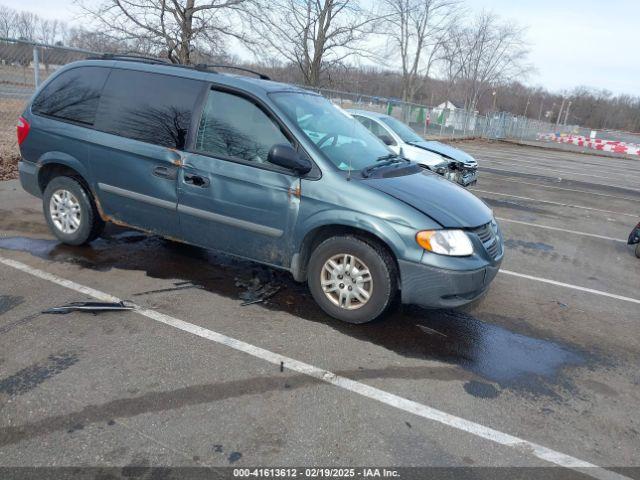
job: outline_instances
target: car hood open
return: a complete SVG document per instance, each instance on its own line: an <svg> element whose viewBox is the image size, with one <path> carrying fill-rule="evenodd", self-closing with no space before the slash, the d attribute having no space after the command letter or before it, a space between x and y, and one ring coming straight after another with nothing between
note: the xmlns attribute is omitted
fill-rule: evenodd
<svg viewBox="0 0 640 480"><path fill-rule="evenodd" d="M415 208L433 219L445 228L474 228L485 224L491 221L493 217L492 212L481 200L465 189L438 175L427 171L423 171L415 174L380 178L369 178L363 181L371 187L394 197Z"/></svg>
<svg viewBox="0 0 640 480"><path fill-rule="evenodd" d="M467 164L472 164L477 165L476 161L472 156L461 150L442 143L437 141L423 141L421 142L417 142L410 144L416 147L433 152L443 155L457 161Z"/></svg>

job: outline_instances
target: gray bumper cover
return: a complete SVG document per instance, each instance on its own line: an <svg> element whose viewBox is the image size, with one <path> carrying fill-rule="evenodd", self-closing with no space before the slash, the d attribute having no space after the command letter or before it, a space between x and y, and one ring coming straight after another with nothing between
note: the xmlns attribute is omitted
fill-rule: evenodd
<svg viewBox="0 0 640 480"><path fill-rule="evenodd" d="M399 261L402 293L402 303L409 304L414 304L429 308L449 308L458 307L471 302L483 294L487 289L498 272L501 262L474 270L464 271L442 269L418 263Z"/></svg>

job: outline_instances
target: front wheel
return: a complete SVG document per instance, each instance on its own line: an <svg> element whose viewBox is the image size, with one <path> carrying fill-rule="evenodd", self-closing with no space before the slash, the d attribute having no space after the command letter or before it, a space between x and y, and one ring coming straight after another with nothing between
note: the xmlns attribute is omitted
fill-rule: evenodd
<svg viewBox="0 0 640 480"><path fill-rule="evenodd" d="M640 243L636 245L635 250L635 254L637 258L640 258Z"/></svg>
<svg viewBox="0 0 640 480"><path fill-rule="evenodd" d="M312 253L308 268L308 285L315 300L324 311L331 316L346 322L357 324L371 321L383 315L392 303L397 291L397 276L394 259L383 247L366 242L359 238L351 236L331 237L322 242Z"/></svg>

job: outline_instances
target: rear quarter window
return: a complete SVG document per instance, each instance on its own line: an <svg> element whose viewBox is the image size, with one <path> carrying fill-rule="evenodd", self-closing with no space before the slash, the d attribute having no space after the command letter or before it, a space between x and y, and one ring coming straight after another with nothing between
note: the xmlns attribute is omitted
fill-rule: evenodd
<svg viewBox="0 0 640 480"><path fill-rule="evenodd" d="M100 100L102 90L109 73L109 69L100 67L77 67L61 73L45 86L35 99L32 105L32 111L37 114L44 115L67 121L89 125L93 125Z"/></svg>
<svg viewBox="0 0 640 480"><path fill-rule="evenodd" d="M96 129L113 134L161 146L179 149L184 149L192 116L202 85L200 81L165 75L131 70L113 69L104 89L95 125Z"/></svg>

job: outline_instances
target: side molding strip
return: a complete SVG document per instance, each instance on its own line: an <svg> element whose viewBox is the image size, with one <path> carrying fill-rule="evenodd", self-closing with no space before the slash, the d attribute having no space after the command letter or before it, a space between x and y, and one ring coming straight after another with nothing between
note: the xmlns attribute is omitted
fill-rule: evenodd
<svg viewBox="0 0 640 480"><path fill-rule="evenodd" d="M176 203L128 190L106 184L98 183L100 190L118 195L142 202L159 207L174 210L176 209Z"/></svg>
<svg viewBox="0 0 640 480"><path fill-rule="evenodd" d="M178 210L179 212L231 226L240 228L268 236L273 237L279 237L283 235L283 231L282 230L238 219L183 205L178 205Z"/></svg>

